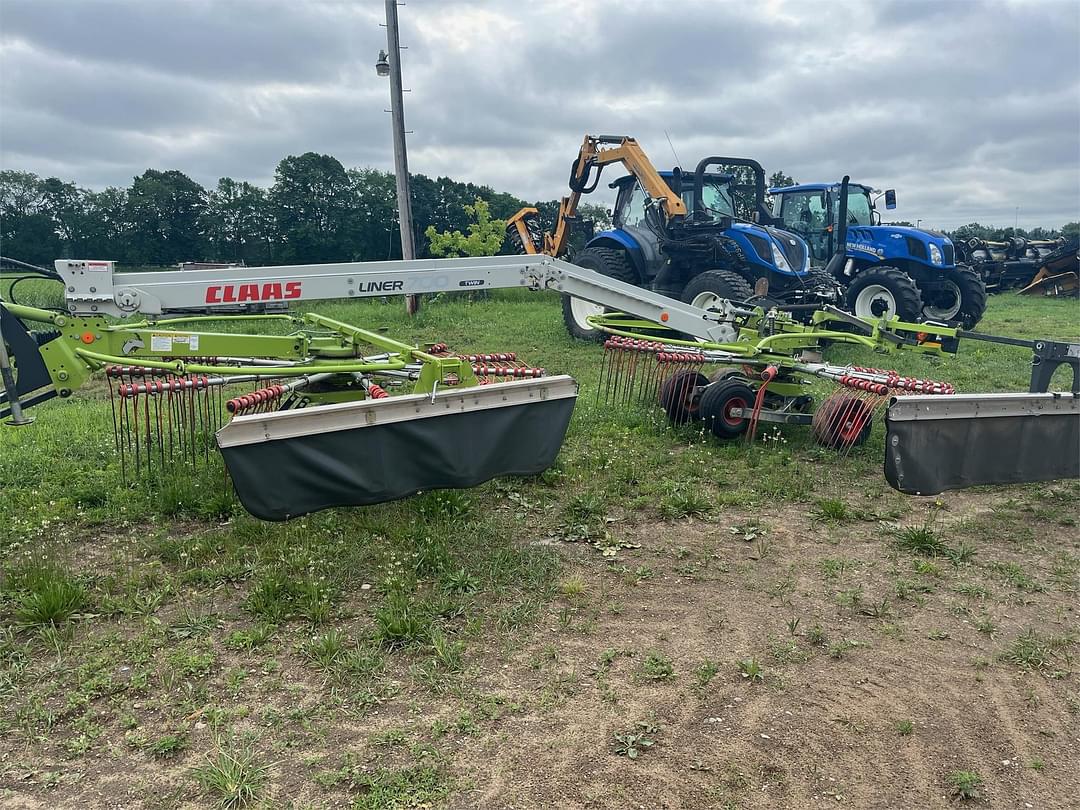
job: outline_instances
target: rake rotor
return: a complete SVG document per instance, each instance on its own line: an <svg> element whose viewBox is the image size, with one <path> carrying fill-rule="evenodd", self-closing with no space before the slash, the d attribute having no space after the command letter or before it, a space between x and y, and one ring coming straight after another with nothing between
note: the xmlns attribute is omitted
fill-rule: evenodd
<svg viewBox="0 0 1080 810"><path fill-rule="evenodd" d="M610 334L605 343L596 400L614 405L660 406L672 425L698 421L717 438L754 440L761 422L810 425L815 441L843 453L867 440L874 417L894 397L909 393L945 395L955 393L952 384L903 376L892 370L854 366L843 366L802 359L805 351L815 349L823 337L844 342L861 342L862 336L802 327L787 335L775 330L750 341L744 329L741 341L726 344L686 341L673 332L668 340L634 334L630 325L618 315L596 316L594 325ZM806 387L812 377L829 380L837 386L815 409ZM792 350L781 351L786 337Z"/></svg>

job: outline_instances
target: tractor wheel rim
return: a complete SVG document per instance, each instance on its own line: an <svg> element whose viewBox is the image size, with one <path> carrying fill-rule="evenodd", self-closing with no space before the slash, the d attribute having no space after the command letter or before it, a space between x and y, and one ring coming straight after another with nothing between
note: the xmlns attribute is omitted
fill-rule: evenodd
<svg viewBox="0 0 1080 810"><path fill-rule="evenodd" d="M925 305L923 311L924 315L930 318L941 320L951 320L959 313L962 303L962 294L957 284L950 280L946 280L943 285L944 289L934 295L937 302L946 301L953 302L945 306L930 304Z"/></svg>
<svg viewBox="0 0 1080 810"><path fill-rule="evenodd" d="M897 313L897 307L896 300L893 294L887 287L877 284L872 284L859 291L855 303L855 315L862 317L891 317Z"/></svg>
<svg viewBox="0 0 1080 810"><path fill-rule="evenodd" d="M603 307L579 298L571 298L570 303L570 308L572 316L578 328L584 331L591 331L595 329L586 319L590 316L602 315L605 312Z"/></svg>
<svg viewBox="0 0 1080 810"><path fill-rule="evenodd" d="M690 305L697 308L706 310L717 307L719 302L725 300L715 292L707 291L699 294L692 299Z"/></svg>

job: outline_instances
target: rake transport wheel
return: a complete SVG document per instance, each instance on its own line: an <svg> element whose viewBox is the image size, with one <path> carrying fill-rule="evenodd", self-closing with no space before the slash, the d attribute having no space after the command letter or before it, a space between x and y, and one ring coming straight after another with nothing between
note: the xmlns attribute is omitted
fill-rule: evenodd
<svg viewBox="0 0 1080 810"><path fill-rule="evenodd" d="M897 317L906 322L917 322L923 310L923 302L918 288L910 276L897 268L884 266L871 268L859 272L848 287L846 295L848 309L859 317L876 319Z"/></svg>
<svg viewBox="0 0 1080 810"><path fill-rule="evenodd" d="M637 286L639 279L625 252L609 248L593 247L581 250L573 257L572 262L580 267L596 272L607 277ZM588 324L587 316L604 314L605 308L582 299L563 295L562 306L564 322L569 334L576 339L596 342L605 337L604 333Z"/></svg>
<svg viewBox="0 0 1080 810"><path fill-rule="evenodd" d="M872 427L872 410L869 404L855 395L841 395L828 398L813 415L812 424L812 432L816 441L823 446L838 450L844 450L863 444L869 437Z"/></svg>
<svg viewBox="0 0 1080 810"><path fill-rule="evenodd" d="M987 293L985 283L977 272L971 266L960 264L953 270L946 272L943 278L944 288L939 292L935 292L932 297L927 296L922 313L926 318L935 320L960 321L964 329L971 329L978 323L985 311L987 302Z"/></svg>
<svg viewBox="0 0 1080 810"><path fill-rule="evenodd" d="M735 379L726 379L708 386L701 394L699 405L699 413L709 430L717 437L723 439L733 439L743 434L750 423L746 416L736 416L731 413L732 409L741 408L744 414L753 407L755 400L755 392L748 384Z"/></svg>
<svg viewBox="0 0 1080 810"><path fill-rule="evenodd" d="M660 404L673 424L681 425L698 417L699 413L699 403L696 393L696 389L707 386L709 382L705 375L692 371L680 371L670 377L660 386L659 395Z"/></svg>

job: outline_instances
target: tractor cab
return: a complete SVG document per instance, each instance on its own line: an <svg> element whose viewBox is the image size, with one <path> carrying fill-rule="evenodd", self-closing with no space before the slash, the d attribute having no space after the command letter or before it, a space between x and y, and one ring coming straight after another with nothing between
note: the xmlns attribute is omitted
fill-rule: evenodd
<svg viewBox="0 0 1080 810"><path fill-rule="evenodd" d="M838 268L838 279L848 286L848 303L856 315L878 317L884 314L897 315L906 320L922 318L963 323L967 329L977 323L985 309L986 289L972 268L957 264L953 244L944 234L906 226L883 224L874 204L876 192L869 186L848 182L846 199L841 200L841 184L813 183L768 189L773 201L772 213L784 228L806 239L815 263L824 264L842 247L847 259ZM835 243L842 215L846 223L846 243L842 246ZM896 193L891 189L883 193L887 210L896 207Z"/></svg>
<svg viewBox="0 0 1080 810"><path fill-rule="evenodd" d="M782 222L782 227L803 237L809 243L813 259L818 262L826 262L836 249L833 236L839 216L839 191L837 186L825 184L804 184L796 186L769 189L773 199L773 216ZM872 191L869 187L850 183L847 198L847 221L849 226L874 226L880 224L880 216L875 210L871 196Z"/></svg>

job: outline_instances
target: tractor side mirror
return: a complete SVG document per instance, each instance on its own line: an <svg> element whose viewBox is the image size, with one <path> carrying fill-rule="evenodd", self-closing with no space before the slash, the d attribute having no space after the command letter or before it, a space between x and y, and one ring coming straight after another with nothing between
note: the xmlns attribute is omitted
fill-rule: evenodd
<svg viewBox="0 0 1080 810"><path fill-rule="evenodd" d="M885 205L886 209L891 210L896 208L896 193L894 189L889 189L885 191Z"/></svg>

